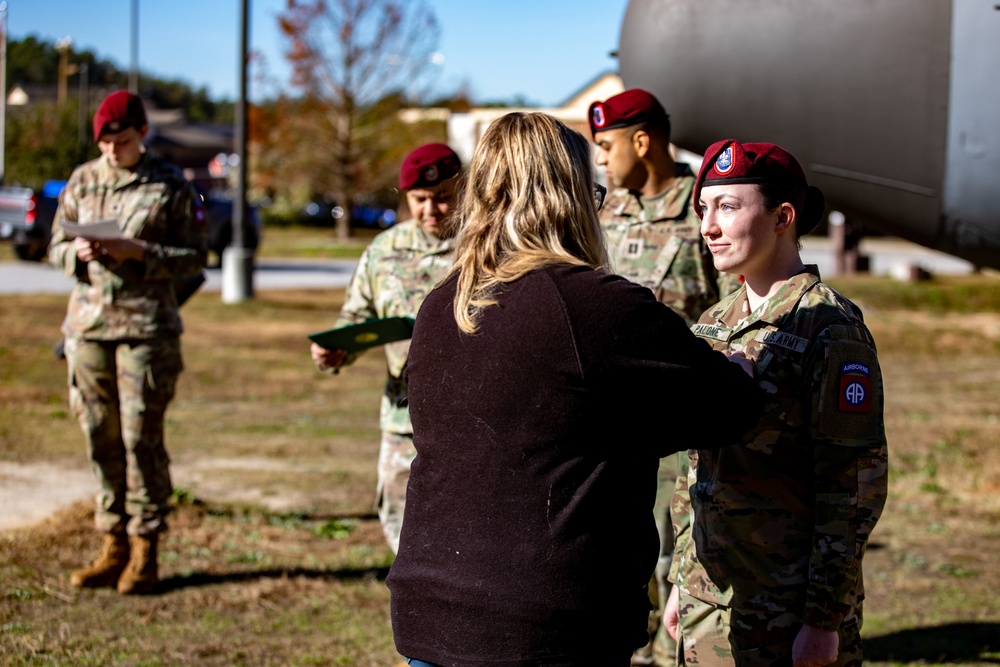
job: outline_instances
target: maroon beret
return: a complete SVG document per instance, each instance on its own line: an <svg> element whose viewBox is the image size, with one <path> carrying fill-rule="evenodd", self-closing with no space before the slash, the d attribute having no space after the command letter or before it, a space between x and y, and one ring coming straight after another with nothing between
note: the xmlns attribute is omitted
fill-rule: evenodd
<svg viewBox="0 0 1000 667"><path fill-rule="evenodd" d="M399 180L399 190L408 190L420 187L431 187L451 178L459 173L462 167L460 158L450 147L442 143L429 143L421 146L409 153L400 167Z"/></svg>
<svg viewBox="0 0 1000 667"><path fill-rule="evenodd" d="M93 124L94 140L97 141L104 132L119 132L129 127L140 129L147 124L145 109L141 99L128 91L121 90L110 94L103 100L93 118Z"/></svg>
<svg viewBox="0 0 1000 667"><path fill-rule="evenodd" d="M616 128L626 127L649 121L668 121L669 117L662 105L651 93L643 89L635 88L627 90L612 97L603 102L598 101L591 104L589 108L588 117L592 135L599 132Z"/></svg>
<svg viewBox="0 0 1000 667"><path fill-rule="evenodd" d="M767 142L741 143L731 138L712 144L706 151L693 192L694 201L699 202L702 187L727 184L768 184L792 194L799 193L804 196L804 209L800 211L799 226L800 234L808 233L818 223L824 204L822 192L808 184L803 170L796 158L782 147ZM701 209L697 207L700 218Z"/></svg>

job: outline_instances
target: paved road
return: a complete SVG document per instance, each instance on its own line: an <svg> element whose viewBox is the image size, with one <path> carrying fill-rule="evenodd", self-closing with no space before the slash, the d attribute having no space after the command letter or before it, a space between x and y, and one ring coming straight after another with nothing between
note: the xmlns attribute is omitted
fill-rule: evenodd
<svg viewBox="0 0 1000 667"><path fill-rule="evenodd" d="M905 280L910 274L909 267L918 266L934 274L968 274L974 270L974 266L968 261L896 238L866 238L861 241L859 252L869 257L870 273L877 275L891 275ZM802 258L806 263L818 265L822 276L833 276L834 258L831 241L826 237L807 237L803 238Z"/></svg>
<svg viewBox="0 0 1000 667"><path fill-rule="evenodd" d="M253 282L254 290L331 288L346 287L356 264L356 260L321 260L257 259ZM860 249L861 253L869 256L871 274L907 277L909 265L917 265L933 273L944 274L965 274L973 271L973 266L964 260L898 239L869 238L863 240ZM27 262L7 261L0 263L0 293L68 293L74 282L46 265ZM833 275L833 255L829 241L826 237L804 238L802 256L807 263L818 265L823 276ZM221 292L221 269L208 269L208 281L202 290Z"/></svg>
<svg viewBox="0 0 1000 667"><path fill-rule="evenodd" d="M253 285L255 290L329 288L346 287L356 264L356 260L317 260L257 259ZM75 282L43 263L9 261L0 263L0 294L22 293L68 293ZM222 283L221 270L217 268L207 269L208 279L202 290L220 292Z"/></svg>

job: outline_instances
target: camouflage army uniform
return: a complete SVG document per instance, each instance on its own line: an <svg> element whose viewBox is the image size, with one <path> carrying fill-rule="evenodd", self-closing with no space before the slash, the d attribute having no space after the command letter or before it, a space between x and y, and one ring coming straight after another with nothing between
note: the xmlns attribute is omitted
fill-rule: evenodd
<svg viewBox="0 0 1000 667"><path fill-rule="evenodd" d="M98 529L108 533L149 536L164 530L172 490L163 435L164 414L183 366L179 338L182 331L173 279L197 274L206 266L207 230L201 199L176 167L146 153L133 169L115 168L103 157L79 166L72 174L61 197L49 250L49 262L77 281L71 295L62 329L66 339L70 403L83 431L92 465L101 485L95 518ZM79 261L72 243L60 227L63 221L91 223L107 219L118 220L123 236L147 242L144 261Z"/></svg>
<svg viewBox="0 0 1000 667"><path fill-rule="evenodd" d="M691 198L695 180L687 164L677 163L676 178L665 192L653 198L642 198L627 189L619 188L609 193L600 214L608 245L612 271L653 291L658 300L668 305L691 324L709 307L739 286L738 280L716 271L712 257L700 233L700 222ZM665 580L673 547L669 502L678 472L678 455L672 455L661 460L655 513L661 539L661 557L656 574L656 586L651 585L651 603L661 612L670 586ZM672 665L673 642L665 632L660 631L657 664ZM659 613L654 613L650 620L651 634L659 627Z"/></svg>
<svg viewBox="0 0 1000 667"><path fill-rule="evenodd" d="M680 535L675 578L682 592L729 613L730 638L737 665L789 664L792 643L802 623L841 633L839 664L861 665L860 629L863 594L862 559L870 533L882 512L887 492L887 446L884 433L882 380L874 343L857 307L822 283L814 266L788 280L763 306L748 314L745 290L731 296L706 313L692 330L720 351L741 352L754 361L755 378L772 397L758 426L738 445L693 454L688 478L694 521L690 535Z"/></svg>
<svg viewBox="0 0 1000 667"><path fill-rule="evenodd" d="M414 219L399 224L376 236L363 253L347 291L346 300L335 326L342 326L363 322L369 319L403 316L414 317L428 292L447 274L453 262L452 241L439 239L423 231ZM411 462L415 456L408 408L401 404L406 396L406 388L401 377L409 346L409 340L385 344L388 375L380 412L380 426L382 433L378 465L376 505L386 538L395 553L397 549L405 502L405 495Z"/></svg>

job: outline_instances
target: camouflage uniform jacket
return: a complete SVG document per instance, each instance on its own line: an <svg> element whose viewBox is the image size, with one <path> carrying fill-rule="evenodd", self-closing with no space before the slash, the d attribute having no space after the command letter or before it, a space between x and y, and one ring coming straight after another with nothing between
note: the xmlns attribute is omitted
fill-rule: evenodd
<svg viewBox="0 0 1000 667"><path fill-rule="evenodd" d="M677 176L665 193L655 198L652 210L647 210L638 194L623 188L618 188L609 193L600 215L602 225L605 231L614 272L653 291L657 299L671 307L691 324L709 307L739 286L735 278L719 275L714 267L712 256L700 234L700 222L691 198L695 180L687 164L677 163Z"/></svg>
<svg viewBox="0 0 1000 667"><path fill-rule="evenodd" d="M870 533L881 514L887 495L887 447L884 430L882 380L874 343L857 307L821 282L816 267L812 266L787 281L767 302L748 315L745 288L727 298L706 313L692 329L719 351L741 352L754 361L755 377L771 398L757 427L749 432L742 443L716 450L691 451L689 478L679 480L674 509L684 516L688 485L694 513L694 530L680 534L673 579L694 597L725 606L758 611L790 611L802 613L804 622L831 631L859 612L863 596L862 559Z"/></svg>
<svg viewBox="0 0 1000 667"><path fill-rule="evenodd" d="M204 208L200 197L178 168L146 152L135 169L114 168L103 156L77 167L69 178L56 212L53 236L49 248L49 263L78 280L71 295L62 330L65 336L91 340L147 339L164 335L178 335L182 330L173 279L198 274L206 264L208 235ZM123 236L147 242L143 262L79 261L71 239L62 230L60 222L94 223L108 219L117 220Z"/></svg>
<svg viewBox="0 0 1000 667"><path fill-rule="evenodd" d="M346 299L335 326L339 327L362 322L373 318L414 317L428 292L448 273L453 262L453 241L439 239L423 231L414 219L396 225L375 237L363 253L347 291ZM388 375L385 391L381 402L380 423L381 430L399 434L411 434L412 430L407 407L400 405L406 395L406 388L401 376L410 345L407 340L385 345ZM349 364L355 357L348 357Z"/></svg>

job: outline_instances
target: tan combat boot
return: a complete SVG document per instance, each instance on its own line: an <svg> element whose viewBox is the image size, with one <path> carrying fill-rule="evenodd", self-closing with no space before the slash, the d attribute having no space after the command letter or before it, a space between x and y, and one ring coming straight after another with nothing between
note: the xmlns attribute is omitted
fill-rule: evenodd
<svg viewBox="0 0 1000 667"><path fill-rule="evenodd" d="M152 593L158 582L158 572L157 557L158 535L154 534L149 536L131 536L131 556L124 571L118 579L117 590L120 594L142 595Z"/></svg>
<svg viewBox="0 0 1000 667"><path fill-rule="evenodd" d="M71 573L70 581L74 587L85 588L114 587L120 575L124 571L129 560L130 549L127 535L106 533L103 537L103 544L100 556L89 566Z"/></svg>

